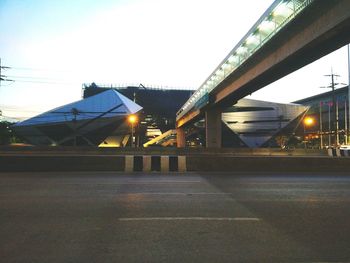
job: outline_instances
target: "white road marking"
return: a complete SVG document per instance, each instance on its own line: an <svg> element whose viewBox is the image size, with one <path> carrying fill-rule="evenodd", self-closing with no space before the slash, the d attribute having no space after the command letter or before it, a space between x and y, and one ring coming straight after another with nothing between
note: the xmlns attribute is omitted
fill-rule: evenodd
<svg viewBox="0 0 350 263"><path fill-rule="evenodd" d="M140 218L120 218L117 220L122 221L260 221L260 219L259 218L239 217L144 217Z"/></svg>
<svg viewBox="0 0 350 263"><path fill-rule="evenodd" d="M195 183L203 183L203 181L197 180L187 180L183 181L169 180L160 180L158 181L123 181L113 183L116 184L137 184L135 185L142 184L185 184L190 183L188 184Z"/></svg>
<svg viewBox="0 0 350 263"><path fill-rule="evenodd" d="M201 192L195 193L177 192L170 192L166 193L158 192L151 193L153 192L138 192L132 193L133 192L129 193L118 193L116 194L123 195L222 195L232 195L232 193L225 193Z"/></svg>
<svg viewBox="0 0 350 263"><path fill-rule="evenodd" d="M50 183L45 181L43 182L37 182L34 184L39 185L55 184L58 185L74 185L72 186L81 185L92 185L97 186L95 185L108 186L129 185L150 185L154 184L156 185L177 184L187 184L204 183L201 181L156 181L158 182L152 181L141 181L137 182L133 181L134 182L129 181L123 182L105 182L107 183L101 182L94 182L96 181L90 182L69 183L61 182L56 182ZM21 185L25 185L29 183L14 183L12 184Z"/></svg>
<svg viewBox="0 0 350 263"><path fill-rule="evenodd" d="M203 183L203 181L165 181L166 180L162 181L131 181L116 183L119 184L178 184L195 183Z"/></svg>

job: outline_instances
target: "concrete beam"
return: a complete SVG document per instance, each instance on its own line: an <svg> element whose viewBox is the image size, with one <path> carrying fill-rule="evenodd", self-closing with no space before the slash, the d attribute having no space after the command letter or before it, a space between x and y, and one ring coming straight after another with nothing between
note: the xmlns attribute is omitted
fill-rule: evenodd
<svg viewBox="0 0 350 263"><path fill-rule="evenodd" d="M272 39L245 63L222 83L214 92L214 104L219 104L230 105L232 101L242 98L261 88L316 60L350 42L350 1L346 0L334 0L332 1L316 1L311 8L303 13L282 30L276 37Z"/></svg>
<svg viewBox="0 0 350 263"><path fill-rule="evenodd" d="M189 121L193 122L201 118L201 111L197 109L198 110L194 110L184 116L180 119L176 121L176 128L181 128L179 127L185 126L185 124Z"/></svg>

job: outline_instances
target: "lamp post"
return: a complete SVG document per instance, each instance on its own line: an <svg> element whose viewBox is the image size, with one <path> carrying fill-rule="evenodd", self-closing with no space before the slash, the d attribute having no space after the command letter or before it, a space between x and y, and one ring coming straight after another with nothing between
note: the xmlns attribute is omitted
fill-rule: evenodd
<svg viewBox="0 0 350 263"><path fill-rule="evenodd" d="M319 135L320 133L320 149L323 149L323 132L322 117L322 110L323 102L321 101L319 105L319 119L320 131Z"/></svg>
<svg viewBox="0 0 350 263"><path fill-rule="evenodd" d="M350 44L347 45L348 57L348 106L350 110ZM346 134L347 138L349 136L349 132L347 129ZM348 126L348 130L350 127L350 119L349 118ZM348 117L350 118L350 114L350 113L349 111ZM345 111L347 111L347 107L345 107Z"/></svg>
<svg viewBox="0 0 350 263"><path fill-rule="evenodd" d="M135 147L134 142L134 124L137 123L137 116L133 114L131 115L129 115L128 120L131 125L131 147Z"/></svg>

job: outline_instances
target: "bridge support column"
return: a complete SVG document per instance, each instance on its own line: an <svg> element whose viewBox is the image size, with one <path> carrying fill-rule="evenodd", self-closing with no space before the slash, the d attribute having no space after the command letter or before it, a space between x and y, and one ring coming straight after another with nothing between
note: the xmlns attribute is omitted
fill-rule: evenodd
<svg viewBox="0 0 350 263"><path fill-rule="evenodd" d="M206 147L209 148L221 148L222 132L222 122L221 111L217 109L210 109L205 112L206 137Z"/></svg>
<svg viewBox="0 0 350 263"><path fill-rule="evenodd" d="M182 148L186 146L186 141L185 132L184 128L177 128L176 130L176 134L177 146L178 148Z"/></svg>

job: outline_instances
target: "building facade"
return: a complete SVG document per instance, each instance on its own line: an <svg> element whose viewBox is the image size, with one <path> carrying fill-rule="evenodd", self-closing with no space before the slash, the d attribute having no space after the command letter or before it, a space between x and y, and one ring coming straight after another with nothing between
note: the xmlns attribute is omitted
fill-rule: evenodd
<svg viewBox="0 0 350 263"><path fill-rule="evenodd" d="M348 139L349 135L349 110L348 87L344 87L320 94L300 100L294 102L299 104L309 106L310 108L304 120L310 120L303 123L302 127L299 128L298 132L303 138L305 144L309 147L321 148L349 143Z"/></svg>
<svg viewBox="0 0 350 263"><path fill-rule="evenodd" d="M178 110L187 100L192 94L194 90L184 89L177 89L173 88L169 89L163 88L146 87L141 84L138 86L124 86L102 85L97 85L94 83L90 84L84 84L83 89L83 98L88 98L91 96L98 94L107 90L115 90L144 108L138 113L138 121L135 126L136 144L139 147L143 146L144 144L170 130L175 128L175 124L176 120L175 117ZM174 142L167 146L174 146L175 141L171 141Z"/></svg>

